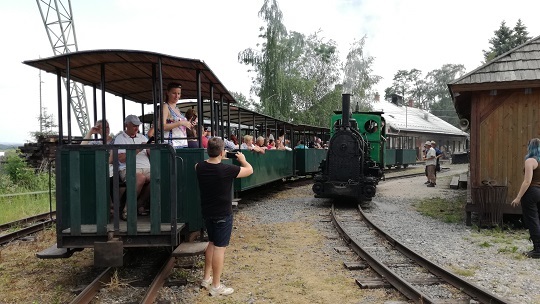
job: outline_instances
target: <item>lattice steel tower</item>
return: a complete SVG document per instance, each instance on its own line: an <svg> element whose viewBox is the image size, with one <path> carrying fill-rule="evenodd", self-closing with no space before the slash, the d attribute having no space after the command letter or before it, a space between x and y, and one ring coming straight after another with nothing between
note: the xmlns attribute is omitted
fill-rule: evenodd
<svg viewBox="0 0 540 304"><path fill-rule="evenodd" d="M39 8L42 18L54 55L69 53L73 51L78 51L75 29L70 0L35 0ZM82 85L72 81L70 82L71 96L71 107L76 118L80 131L83 136L87 133L90 128L88 109L84 90ZM65 78L63 83L67 86Z"/></svg>

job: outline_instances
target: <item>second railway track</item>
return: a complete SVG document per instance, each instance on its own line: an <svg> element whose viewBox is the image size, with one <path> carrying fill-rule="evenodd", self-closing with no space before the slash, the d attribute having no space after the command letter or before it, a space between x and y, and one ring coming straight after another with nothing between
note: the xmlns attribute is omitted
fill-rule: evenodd
<svg viewBox="0 0 540 304"><path fill-rule="evenodd" d="M416 303L508 303L507 301L477 286L462 279L441 267L431 262L399 242L372 223L361 209L344 208L332 206L332 220L340 233L353 250L357 254L375 271L379 274L380 278L357 278L357 283L362 286L378 281L380 286L391 285L402 293L408 298Z"/></svg>

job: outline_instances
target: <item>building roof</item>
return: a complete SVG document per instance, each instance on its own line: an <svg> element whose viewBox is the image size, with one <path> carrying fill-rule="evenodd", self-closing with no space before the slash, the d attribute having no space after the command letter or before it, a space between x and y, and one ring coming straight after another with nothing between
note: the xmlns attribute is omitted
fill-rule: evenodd
<svg viewBox="0 0 540 304"><path fill-rule="evenodd" d="M469 135L440 118L424 110L416 108L404 106L398 106L393 103L385 101L373 103L373 111L384 111L383 117L386 119L386 124L391 128L388 133L405 132L414 132L436 134L444 134L458 136L467 136Z"/></svg>
<svg viewBox="0 0 540 304"><path fill-rule="evenodd" d="M473 86L474 85L487 84L499 86L504 83L510 86L512 83L521 82L536 81L540 79L540 35L511 50L457 79L450 83L451 91L468 91L486 89L491 89L487 87Z"/></svg>

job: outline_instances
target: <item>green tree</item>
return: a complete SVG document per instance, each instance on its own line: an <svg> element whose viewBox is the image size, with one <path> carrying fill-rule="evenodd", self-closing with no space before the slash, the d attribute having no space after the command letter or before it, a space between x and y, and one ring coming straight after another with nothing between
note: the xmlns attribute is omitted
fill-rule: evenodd
<svg viewBox="0 0 540 304"><path fill-rule="evenodd" d="M258 105L251 97L248 101L248 99L243 93L239 92L234 92L235 91L231 92L231 94L234 98L239 106L245 108L249 109L254 110L257 108Z"/></svg>
<svg viewBox="0 0 540 304"><path fill-rule="evenodd" d="M8 175L10 179L13 184L19 187L23 187L30 188L33 186L34 174L33 170L29 167L20 154L18 150L14 153L7 153L5 157L6 158L5 163L2 168L4 172Z"/></svg>
<svg viewBox="0 0 540 304"><path fill-rule="evenodd" d="M498 30L494 31L495 36L490 39L489 42L491 45L488 51L483 50L485 62L488 62L501 55L529 40L530 38L528 34L526 26L522 22L520 18L513 29L512 29L506 25L506 21L502 21L500 26Z"/></svg>
<svg viewBox="0 0 540 304"><path fill-rule="evenodd" d="M526 27L519 18L518 21L515 26L514 29L514 42L515 46L518 46L526 42L532 38L528 36L529 34Z"/></svg>
<svg viewBox="0 0 540 304"><path fill-rule="evenodd" d="M42 111L42 117L37 117L40 122L42 131L30 132L30 134L34 140L35 141L39 141L39 137L44 137L52 135L56 135L59 133L55 130L58 126L55 122L54 115L47 112L47 108L43 106Z"/></svg>
<svg viewBox="0 0 540 304"><path fill-rule="evenodd" d="M266 26L261 27L259 36L264 42L259 45L261 50L249 48L239 53L238 58L240 62L250 66L255 75L252 79L252 90L260 99L257 110L273 117L298 123L313 123L318 121L310 115L305 115L307 111L320 101L323 97L333 90L334 85L339 79L339 59L336 46L334 41L322 39L317 32L309 36L296 32L287 33L286 29L282 22L282 15L276 0L266 0L258 15L266 22Z"/></svg>
<svg viewBox="0 0 540 304"><path fill-rule="evenodd" d="M397 94L403 97L403 102L406 103L410 100L414 100L414 106L425 109L429 109L429 105L426 94L427 90L427 83L421 78L422 72L417 69L412 69L410 70L398 70L394 76L392 86L385 89L385 99L389 99L392 94Z"/></svg>
<svg viewBox="0 0 540 304"><path fill-rule="evenodd" d="M276 0L265 0L261 9L258 14L266 23L266 27L261 27L259 37L264 40L261 51L249 48L239 53L238 59L242 63L253 66L256 75L253 81L252 90L259 96L263 112L268 114L273 117L282 118L289 109L283 90L283 55L281 41L287 34L286 28L282 22L283 15Z"/></svg>
<svg viewBox="0 0 540 304"><path fill-rule="evenodd" d="M344 75L343 83L344 93L349 93L353 94L351 102L359 105L360 109L364 111L371 110L370 101L374 93L372 88L383 78L372 74L372 66L374 58L370 56L365 56L363 51L365 43L365 36L361 39L353 42L347 56L343 71Z"/></svg>
<svg viewBox="0 0 540 304"><path fill-rule="evenodd" d="M445 64L440 68L429 72L426 77L426 81L428 89L427 94L427 99L430 100L431 106L430 104L431 113L439 117L457 127L459 126L459 119L455 110L447 85L449 83L465 74L465 67L461 64Z"/></svg>

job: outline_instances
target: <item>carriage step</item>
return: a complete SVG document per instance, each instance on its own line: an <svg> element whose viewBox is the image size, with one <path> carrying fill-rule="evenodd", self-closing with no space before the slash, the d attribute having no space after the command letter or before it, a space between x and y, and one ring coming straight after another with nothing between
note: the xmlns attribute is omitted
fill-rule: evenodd
<svg viewBox="0 0 540 304"><path fill-rule="evenodd" d="M200 255L204 254L209 243L210 242L185 242L181 244L173 251L172 256L175 257L184 257L189 256Z"/></svg>
<svg viewBox="0 0 540 304"><path fill-rule="evenodd" d="M58 248L56 242L54 245L37 253L36 256L37 257L41 259L51 259L68 258L72 256L75 251L79 251L83 249L60 248Z"/></svg>

